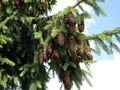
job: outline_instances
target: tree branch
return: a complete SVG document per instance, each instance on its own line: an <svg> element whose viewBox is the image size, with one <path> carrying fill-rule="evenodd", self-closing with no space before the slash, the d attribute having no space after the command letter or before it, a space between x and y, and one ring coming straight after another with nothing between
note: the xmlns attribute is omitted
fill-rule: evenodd
<svg viewBox="0 0 120 90"><path fill-rule="evenodd" d="M78 2L72 7L74 8L78 6L79 4L83 2L83 0L82 0Z"/></svg>
<svg viewBox="0 0 120 90"><path fill-rule="evenodd" d="M0 23L0 28L8 22L17 12L17 11L18 10L14 11L12 15L8 17L3 21Z"/></svg>

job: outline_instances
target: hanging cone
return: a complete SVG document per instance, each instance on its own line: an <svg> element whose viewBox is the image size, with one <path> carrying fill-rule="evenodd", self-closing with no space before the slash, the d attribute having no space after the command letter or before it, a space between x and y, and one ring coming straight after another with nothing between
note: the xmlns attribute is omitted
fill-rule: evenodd
<svg viewBox="0 0 120 90"><path fill-rule="evenodd" d="M65 36L63 32L61 31L60 31L54 40L55 43L61 46L63 46L65 42Z"/></svg>
<svg viewBox="0 0 120 90"><path fill-rule="evenodd" d="M69 47L70 53L73 61L76 61L77 56L76 53L75 46L76 42L75 44L75 39L73 35L69 35L68 37Z"/></svg>
<svg viewBox="0 0 120 90"><path fill-rule="evenodd" d="M48 54L51 55L53 53L54 47L52 42L49 42L47 49Z"/></svg>
<svg viewBox="0 0 120 90"><path fill-rule="evenodd" d="M93 60L93 57L91 52L89 48L84 48L84 52L88 60Z"/></svg>
<svg viewBox="0 0 120 90"><path fill-rule="evenodd" d="M75 40L77 44L81 45L82 44L82 40L81 40L76 37L75 36Z"/></svg>
<svg viewBox="0 0 120 90"><path fill-rule="evenodd" d="M64 19L63 17L65 23L71 25L75 25L76 23L75 17L74 16L72 12L70 11L68 12L66 12L68 13L64 15Z"/></svg>
<svg viewBox="0 0 120 90"><path fill-rule="evenodd" d="M75 31L75 25L71 26L69 26L69 31L70 33L74 33Z"/></svg>
<svg viewBox="0 0 120 90"><path fill-rule="evenodd" d="M43 65L44 59L43 50L41 49L39 49L38 56L40 65Z"/></svg>
<svg viewBox="0 0 120 90"><path fill-rule="evenodd" d="M78 28L79 32L83 32L84 30L84 26L85 28L84 23L84 21L82 21L78 24Z"/></svg>
<svg viewBox="0 0 120 90"><path fill-rule="evenodd" d="M56 50L54 50L51 57L51 59L52 63L53 61L57 61L59 58L59 52Z"/></svg>
<svg viewBox="0 0 120 90"><path fill-rule="evenodd" d="M79 56L83 56L84 54L84 49L79 49L77 52L77 53Z"/></svg>
<svg viewBox="0 0 120 90"><path fill-rule="evenodd" d="M71 90L71 87L72 83L70 77L70 72L68 71L63 71L62 74L62 79L65 86L66 90Z"/></svg>

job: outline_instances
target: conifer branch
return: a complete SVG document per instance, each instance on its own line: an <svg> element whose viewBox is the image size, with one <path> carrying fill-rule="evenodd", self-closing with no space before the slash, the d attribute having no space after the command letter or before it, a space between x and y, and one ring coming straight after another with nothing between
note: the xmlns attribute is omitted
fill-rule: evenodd
<svg viewBox="0 0 120 90"><path fill-rule="evenodd" d="M103 32L99 34L94 34L90 36L87 36L87 40L91 40L98 39L100 38L98 37L100 34L104 34L106 36L110 36L114 35L118 33L120 33L120 27L117 27L113 30L106 30Z"/></svg>
<svg viewBox="0 0 120 90"><path fill-rule="evenodd" d="M80 1L76 3L73 7L74 8L78 6L79 4L83 2L83 0L80 0Z"/></svg>
<svg viewBox="0 0 120 90"><path fill-rule="evenodd" d="M6 24L17 12L17 11L18 10L14 11L12 15L8 17L3 21L0 23L0 28L2 28L2 26Z"/></svg>

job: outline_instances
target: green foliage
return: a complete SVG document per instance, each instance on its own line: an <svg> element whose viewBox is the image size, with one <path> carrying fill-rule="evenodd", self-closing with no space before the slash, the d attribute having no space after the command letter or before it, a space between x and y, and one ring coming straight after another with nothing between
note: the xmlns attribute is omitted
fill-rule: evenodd
<svg viewBox="0 0 120 90"><path fill-rule="evenodd" d="M99 34L94 34L90 36L87 36L87 39L90 40L94 41L96 46L95 45L96 49L95 47L96 50L92 50L96 53L98 52L99 55L100 51L100 47L102 47L103 50L108 54L112 54L114 49L115 51L119 52L120 51L120 47L118 46L116 42L113 41L113 37L115 36L114 41L116 37L116 39L119 43L120 39L120 35L119 37L120 33L120 27L116 27L115 29L111 30L106 30L103 32Z"/></svg>
<svg viewBox="0 0 120 90"><path fill-rule="evenodd" d="M80 22L86 20L84 19L89 18L92 16L86 11L85 11L81 4L81 3L85 3L91 6L94 10L97 15L106 15L105 13L97 3L98 2L103 2L106 0L77 0L78 2L73 6L66 7L65 9L52 16L48 16L48 11L51 11L53 6L56 4L56 0L1 0L0 3L0 89L2 90L10 88L10 89L14 90L18 87L22 89L23 90L47 90L47 88L46 83L49 82L50 77L49 76L49 70L51 70L57 74L60 80L64 85L65 89L67 89L71 87L73 82L80 90L80 85L82 85L82 81L85 80L91 85L90 81L88 76L90 76L91 78L90 63L93 63L93 60L88 60L88 59L85 54L81 56L75 55L78 57L76 57L78 62L75 62L71 59L72 55L70 54L68 38L69 35L73 35L76 38L82 41L83 45L76 44L75 47L76 52L80 49L86 49L90 52L88 49L90 48L96 53L100 54L100 50L101 48L106 52L109 54L113 53L114 50L120 52L120 48L117 45L113 40L113 36L119 43L120 41L120 27L118 27L113 30L107 30L99 34L94 34L90 36L88 36L80 32L79 31L77 25L81 23ZM76 20L75 31L74 33L70 33L68 30L70 25L66 25L65 20L64 22L64 17L67 12L72 12L75 19ZM53 50L57 50L59 54L59 59L55 61L50 58L54 55L51 55L47 53L46 54L46 49L43 47L51 42L53 42L54 48L53 46ZM65 42L63 46L56 43L55 40L59 33L59 32L63 32L65 39L64 37ZM39 51L41 49L44 51L42 55L43 55L47 54L47 59L42 63L44 64L40 64L41 60L41 59ZM68 84L70 85L65 84L65 78L63 78L63 72L67 72L68 75L69 73L68 81L72 81ZM96 46L93 48L90 47L89 42L90 40L94 41ZM78 64L85 64L87 70L81 69L80 65ZM77 5L80 8L76 9ZM18 86L18 83L20 83L20 86ZM55 52L56 58L57 56ZM78 11L81 10L81 12Z"/></svg>

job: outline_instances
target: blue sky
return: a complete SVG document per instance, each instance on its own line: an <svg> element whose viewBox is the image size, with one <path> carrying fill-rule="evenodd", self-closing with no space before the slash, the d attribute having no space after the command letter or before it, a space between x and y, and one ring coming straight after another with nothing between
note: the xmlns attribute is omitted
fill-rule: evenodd
<svg viewBox="0 0 120 90"><path fill-rule="evenodd" d="M118 26L120 26L120 12L119 14L120 6L120 0L113 0L115 1L111 0L106 0L106 2L105 3L101 3L99 4L107 14L107 16L106 17L101 15L100 16L96 16L95 13L92 13L92 17L95 19L95 23L90 26L89 29L88 33L92 34L93 33L99 33L103 31L104 30L109 30L113 29Z"/></svg>
<svg viewBox="0 0 120 90"><path fill-rule="evenodd" d="M120 7L119 3L120 5L120 0L113 0L115 1L111 0L106 0L106 2L104 3L99 3L99 4L103 9L106 13L108 15L106 16L101 16L103 15L97 16L92 10L92 17L95 21L95 23L91 24L88 29L88 32L90 35L94 33L100 33L105 30L111 30L118 26L120 26L120 15L119 11ZM113 60L113 55L108 55L104 53L99 56L100 55L94 55L95 59L97 60L101 60L106 59Z"/></svg>

